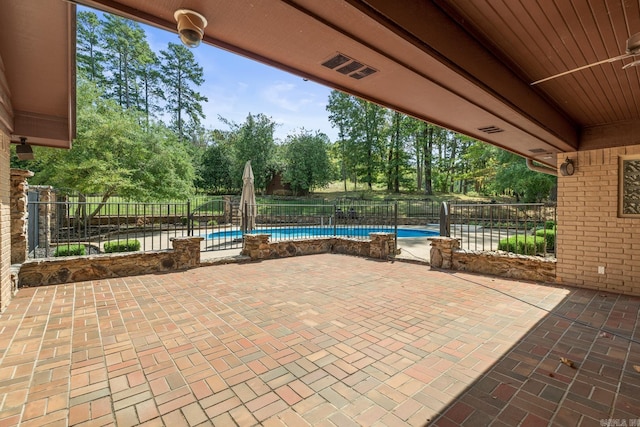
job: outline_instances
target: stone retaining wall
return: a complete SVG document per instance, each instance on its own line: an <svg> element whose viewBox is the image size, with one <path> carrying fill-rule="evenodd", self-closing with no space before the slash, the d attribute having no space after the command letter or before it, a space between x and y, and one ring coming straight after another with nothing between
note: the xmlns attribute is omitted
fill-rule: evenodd
<svg viewBox="0 0 640 427"><path fill-rule="evenodd" d="M131 276L192 268L201 265L200 254L200 244L202 237L172 238L173 249L140 253L126 253L29 260L21 264L17 279L18 287L30 287ZM393 254L395 247L395 237L393 233L370 233L371 240L362 240L330 237L306 240L296 240L269 243L270 234L245 235L245 244L241 254L247 255L253 260L258 260L325 253L336 253L385 259Z"/></svg>
<svg viewBox="0 0 640 427"><path fill-rule="evenodd" d="M447 269L493 275L510 278L546 282L556 282L556 260L542 257L519 255L502 251L488 252L462 250L459 246L459 239L444 237L436 237L427 239L431 242L430 262L433 267Z"/></svg>
<svg viewBox="0 0 640 427"><path fill-rule="evenodd" d="M246 234L243 248L241 254L249 257L253 260L258 260L316 254L325 253L335 253L384 259L394 255L395 245L395 235L391 233L370 233L370 240L363 240L335 237L274 242L269 242L270 234Z"/></svg>
<svg viewBox="0 0 640 427"><path fill-rule="evenodd" d="M173 249L140 253L127 253L96 255L79 257L51 258L25 261L21 266L18 276L18 287L29 287L130 276L185 269L196 267L200 265L200 242L204 239L201 237L172 238Z"/></svg>
<svg viewBox="0 0 640 427"><path fill-rule="evenodd" d="M23 263L17 276L18 286L28 287L112 278L186 269L200 266L200 244L202 237L172 238L173 249L140 253L127 253L30 260ZM432 267L496 275L503 277L548 282L555 282L555 259L517 255L504 252L485 252L460 250L458 239L442 237L431 238L431 263ZM269 242L270 234L247 234L241 254L253 260L260 260L325 253L343 254L381 259L395 256L396 250L395 234L391 233L370 233L370 240L361 240L337 237Z"/></svg>

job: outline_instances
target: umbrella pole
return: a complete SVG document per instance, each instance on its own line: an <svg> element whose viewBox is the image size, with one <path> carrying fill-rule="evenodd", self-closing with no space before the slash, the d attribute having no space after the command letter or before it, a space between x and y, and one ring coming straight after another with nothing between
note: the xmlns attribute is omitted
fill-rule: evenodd
<svg viewBox="0 0 640 427"><path fill-rule="evenodd" d="M248 226L248 214L247 216L248 210L248 203L246 202L245 201L242 213L242 230L243 234L247 232Z"/></svg>

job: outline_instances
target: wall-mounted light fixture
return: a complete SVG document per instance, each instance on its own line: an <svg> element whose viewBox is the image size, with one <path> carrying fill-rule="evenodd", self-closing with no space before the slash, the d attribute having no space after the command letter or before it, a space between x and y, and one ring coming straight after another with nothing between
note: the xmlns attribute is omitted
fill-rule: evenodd
<svg viewBox="0 0 640 427"><path fill-rule="evenodd" d="M184 45L190 48L196 48L200 43L204 34L204 28L208 25L206 18L199 13L188 9L179 9L174 12L174 17L177 22L177 29L181 40Z"/></svg>
<svg viewBox="0 0 640 427"><path fill-rule="evenodd" d="M32 149L30 145L26 143L27 138L23 137L20 138L21 143L16 148L16 153L19 160L33 160L34 158L34 154Z"/></svg>
<svg viewBox="0 0 640 427"><path fill-rule="evenodd" d="M564 163L561 164L560 168L560 172L562 176L570 176L574 174L575 170L575 164L573 160L568 158L567 158Z"/></svg>

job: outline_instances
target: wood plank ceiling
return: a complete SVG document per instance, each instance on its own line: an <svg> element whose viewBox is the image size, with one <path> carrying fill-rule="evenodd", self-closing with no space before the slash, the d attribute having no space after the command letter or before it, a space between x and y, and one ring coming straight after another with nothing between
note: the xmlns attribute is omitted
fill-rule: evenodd
<svg viewBox="0 0 640 427"><path fill-rule="evenodd" d="M548 0L526 1L494 0L490 1L457 0L449 2L440 1L441 6L460 24L470 23L467 28L499 57L527 80L531 82L572 69L621 55L625 52L628 37L640 31L640 2L625 0L590 1L580 0ZM562 108L573 121L583 128L636 120L640 117L640 67L621 68L634 60L629 58L592 67L539 84L539 90L554 103Z"/></svg>

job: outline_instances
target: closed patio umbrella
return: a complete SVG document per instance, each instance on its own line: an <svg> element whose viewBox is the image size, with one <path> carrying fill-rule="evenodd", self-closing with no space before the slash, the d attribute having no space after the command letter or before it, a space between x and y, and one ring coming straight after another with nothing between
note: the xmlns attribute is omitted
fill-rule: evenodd
<svg viewBox="0 0 640 427"><path fill-rule="evenodd" d="M243 185L240 203L240 209L242 216L242 222L243 232L249 232L255 228L255 220L257 212L254 184L254 176L251 165L250 159L245 165L242 180L243 178Z"/></svg>

